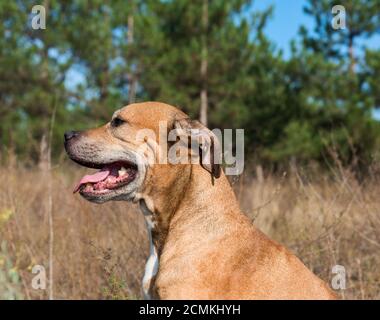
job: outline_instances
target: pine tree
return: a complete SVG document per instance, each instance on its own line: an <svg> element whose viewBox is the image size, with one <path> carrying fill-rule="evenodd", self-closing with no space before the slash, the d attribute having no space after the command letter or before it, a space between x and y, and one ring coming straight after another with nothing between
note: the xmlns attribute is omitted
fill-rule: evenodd
<svg viewBox="0 0 380 320"><path fill-rule="evenodd" d="M145 23L141 29L149 31L139 37L140 45L145 54L141 57L141 83L146 95L155 100L163 101L180 106L194 117L215 125L218 117L213 114L227 104L236 93L231 92L237 83L244 80L238 78L245 62L249 62L247 52L251 46L249 42L249 27L247 21L242 16L242 10L250 5L251 1L236 0L232 1L211 1L201 0L192 2L183 0L176 1L149 1Z"/></svg>

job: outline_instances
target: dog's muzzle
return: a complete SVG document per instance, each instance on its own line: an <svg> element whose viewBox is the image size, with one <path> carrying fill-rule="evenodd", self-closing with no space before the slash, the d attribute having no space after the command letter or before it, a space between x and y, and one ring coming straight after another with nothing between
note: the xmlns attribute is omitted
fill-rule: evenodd
<svg viewBox="0 0 380 320"><path fill-rule="evenodd" d="M74 193L78 192L85 198L90 201L100 203L111 200L128 200L137 201L136 196L140 187L145 177L146 167L143 158L134 151L119 145L112 145L105 143L99 143L99 141L93 141L84 136L79 132L75 131L69 131L64 134L64 143L66 151L71 159L75 162L85 167L98 169L96 172L83 176L74 189Z"/></svg>

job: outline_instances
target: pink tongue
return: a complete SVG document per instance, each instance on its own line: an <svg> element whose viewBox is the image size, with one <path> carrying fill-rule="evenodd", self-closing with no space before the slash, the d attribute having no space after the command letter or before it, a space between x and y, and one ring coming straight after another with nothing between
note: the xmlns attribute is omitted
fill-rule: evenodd
<svg viewBox="0 0 380 320"><path fill-rule="evenodd" d="M74 189L73 193L76 193L80 188L83 184L90 183L96 183L104 180L110 175L110 171L108 169L104 169L106 170L99 171L94 174L90 175L87 175L82 178Z"/></svg>

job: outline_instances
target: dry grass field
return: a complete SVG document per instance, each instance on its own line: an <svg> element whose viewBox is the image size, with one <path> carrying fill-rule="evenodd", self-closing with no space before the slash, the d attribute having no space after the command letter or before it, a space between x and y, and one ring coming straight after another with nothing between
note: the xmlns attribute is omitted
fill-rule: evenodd
<svg viewBox="0 0 380 320"><path fill-rule="evenodd" d="M72 165L64 164L52 168L51 175L36 168L24 168L16 165L0 168L0 299L48 299L49 291L32 289L32 267L37 264L45 266L48 276L50 239L53 235L53 294L55 299L141 299L140 284L148 248L144 220L136 205L119 202L95 205L72 193L72 187L84 171ZM337 169L330 174L307 176L301 170L294 170L281 177L263 175L260 170L255 174L231 181L244 212L268 235L287 246L300 257L302 261L318 275L330 283L333 276L331 270L334 265L343 265L346 270L346 290L340 291L340 296L345 299L380 299L380 186L374 177L359 183L349 172ZM51 208L53 228L49 228L49 214Z"/></svg>

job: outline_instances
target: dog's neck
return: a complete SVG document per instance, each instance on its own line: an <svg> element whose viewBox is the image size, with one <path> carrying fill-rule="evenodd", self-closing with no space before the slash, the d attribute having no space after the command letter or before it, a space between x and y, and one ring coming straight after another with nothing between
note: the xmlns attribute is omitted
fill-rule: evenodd
<svg viewBox="0 0 380 320"><path fill-rule="evenodd" d="M184 237L196 230L203 228L202 223L210 224L210 221L217 220L216 214L221 215L225 212L238 210L238 205L234 194L224 174L220 178L213 181L209 173L199 166L191 166L188 174L183 174L187 179L180 180L176 186L168 193L168 198L159 202L154 199L145 199L145 201L140 201L140 207L145 216L150 244L150 255L147 261L143 281L143 291L146 298L157 297L155 282L158 270L160 258L164 250L167 252L171 251L175 246L176 239L178 234ZM222 207L214 208L212 203L226 203L226 208ZM229 199L229 202L217 201L217 198ZM219 190L224 190L223 194Z"/></svg>
<svg viewBox="0 0 380 320"><path fill-rule="evenodd" d="M140 201L140 207L144 215L145 220L146 224L149 241L149 255L148 259L146 263L145 270L142 282L142 288L145 299L152 299L152 286L156 275L158 271L158 266L159 260L158 256L157 249L153 241L153 232L154 234L156 224L154 220L154 214L147 207L145 201Z"/></svg>

